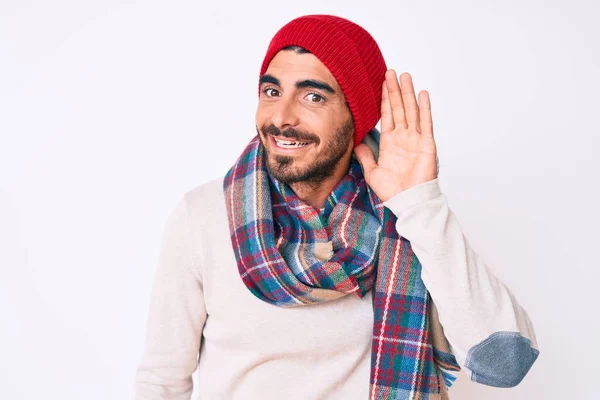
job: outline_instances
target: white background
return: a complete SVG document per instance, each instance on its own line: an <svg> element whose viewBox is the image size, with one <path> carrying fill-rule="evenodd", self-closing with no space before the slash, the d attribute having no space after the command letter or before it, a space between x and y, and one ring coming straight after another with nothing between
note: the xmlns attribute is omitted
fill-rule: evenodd
<svg viewBox="0 0 600 400"><path fill-rule="evenodd" d="M259 68L271 37L282 25L301 14L328 13L351 19L366 28L378 41L389 68L413 73L416 89L430 90L442 188L472 245L515 294L534 322L541 355L521 384L508 390L472 383L464 373L451 391L452 399L598 399L598 269L599 227L597 158L599 93L598 3L593 1L353 1L252 2L150 1L8 1L0 1L0 397L4 399L132 399L134 372L141 358L152 279L157 260L160 237L170 211L185 191L224 174L253 135Z"/></svg>

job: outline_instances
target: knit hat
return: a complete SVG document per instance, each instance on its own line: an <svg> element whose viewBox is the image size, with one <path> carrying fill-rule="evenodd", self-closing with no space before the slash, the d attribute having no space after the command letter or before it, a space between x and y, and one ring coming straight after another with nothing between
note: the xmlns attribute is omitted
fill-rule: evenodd
<svg viewBox="0 0 600 400"><path fill-rule="evenodd" d="M307 15L295 19L283 26L275 35L270 43L260 71L260 77L265 73L271 60L282 49L288 46L295 45L300 46L312 53L328 68L339 84L349 105L355 127L354 146L360 144L366 133L375 127L380 118L382 86L387 68L381 52L373 37L362 27L346 19L331 15Z"/></svg>

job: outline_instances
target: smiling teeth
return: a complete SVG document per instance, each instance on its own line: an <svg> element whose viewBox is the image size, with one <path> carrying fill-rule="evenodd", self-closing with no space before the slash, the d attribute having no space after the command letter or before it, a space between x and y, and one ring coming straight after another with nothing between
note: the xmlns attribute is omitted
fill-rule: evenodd
<svg viewBox="0 0 600 400"><path fill-rule="evenodd" d="M275 138L276 143L281 146L284 147L294 147L296 148L305 146L309 144L311 142L299 142L287 141L279 140Z"/></svg>

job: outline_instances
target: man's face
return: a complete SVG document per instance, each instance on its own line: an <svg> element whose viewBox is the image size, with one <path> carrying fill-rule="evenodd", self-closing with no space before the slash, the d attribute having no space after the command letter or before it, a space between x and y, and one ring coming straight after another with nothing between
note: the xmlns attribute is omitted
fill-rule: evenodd
<svg viewBox="0 0 600 400"><path fill-rule="evenodd" d="M330 71L312 53L299 54L289 49L279 52L271 61L265 73L260 80L260 97L256 115L256 124L260 139L265 148L267 156L267 168L275 178L285 183L309 182L318 183L333 175L341 159L350 154L353 148L354 127L350 111L340 87Z"/></svg>

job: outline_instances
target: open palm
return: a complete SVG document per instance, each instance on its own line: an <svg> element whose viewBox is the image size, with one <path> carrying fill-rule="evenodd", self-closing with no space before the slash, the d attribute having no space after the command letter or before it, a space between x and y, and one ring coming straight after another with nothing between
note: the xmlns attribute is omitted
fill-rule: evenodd
<svg viewBox="0 0 600 400"><path fill-rule="evenodd" d="M418 104L415 94L411 76L407 73L400 74L400 84L393 69L386 72L382 90L381 117L381 131L379 147L379 156L376 163L371 151L367 145L361 144L354 149L355 153L364 170L365 180L381 200L385 201L402 191L418 184L437 178L436 147L433 135L433 127L430 101L428 92L423 90L419 94Z"/></svg>

